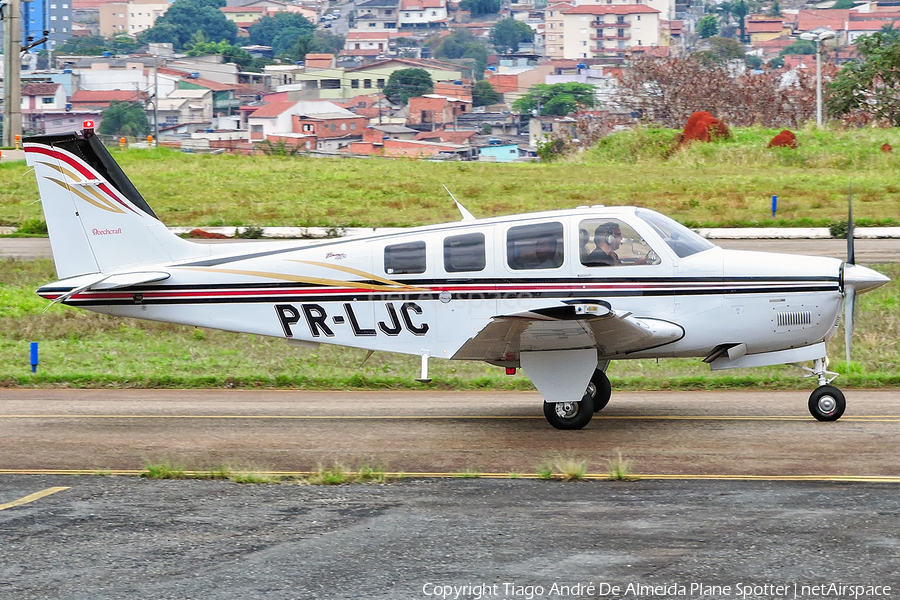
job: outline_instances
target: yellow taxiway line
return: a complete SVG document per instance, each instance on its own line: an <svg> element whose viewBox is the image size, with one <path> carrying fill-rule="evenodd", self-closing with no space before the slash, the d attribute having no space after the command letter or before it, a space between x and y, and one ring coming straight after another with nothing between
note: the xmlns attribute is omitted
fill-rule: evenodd
<svg viewBox="0 0 900 600"><path fill-rule="evenodd" d="M878 475L761 475L739 474L629 474L628 480L671 480L782 481L900 483L900 476ZM385 472L385 477L392 479L414 478L501 479L542 479L537 473L494 473L440 472ZM139 476L146 474L147 470L125 469L0 469L0 475L60 475ZM318 474L312 471L253 471L256 475L291 478L303 478ZM69 488L59 487L46 490L6 505L0 505L0 510L35 500L39 498ZM186 470L181 473L185 479L208 478L210 470ZM582 476L583 480L611 480L610 475L603 473L593 473ZM554 476L548 479L560 479Z"/></svg>
<svg viewBox="0 0 900 600"><path fill-rule="evenodd" d="M0 419L194 419L225 420L229 419L266 420L496 420L545 419L539 415L201 415L179 414L174 415L120 414L0 414ZM811 416L781 415L641 415L604 416L596 415L593 420L664 420L681 421L704 420L735 421L811 421ZM858 415L841 417L841 422L900 422L900 415Z"/></svg>
<svg viewBox="0 0 900 600"><path fill-rule="evenodd" d="M30 503L47 496L68 489L70 487L52 487L29 495L14 501L0 505L0 511Z"/></svg>

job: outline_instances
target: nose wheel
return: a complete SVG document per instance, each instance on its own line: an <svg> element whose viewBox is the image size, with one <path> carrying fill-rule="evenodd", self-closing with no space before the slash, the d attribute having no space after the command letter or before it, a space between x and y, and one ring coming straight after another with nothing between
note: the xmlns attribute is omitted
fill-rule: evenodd
<svg viewBox="0 0 900 600"><path fill-rule="evenodd" d="M808 408L813 417L820 421L835 421L839 419L844 412L846 405L845 399L843 393L836 387L829 385L823 385L814 390L809 397Z"/></svg>

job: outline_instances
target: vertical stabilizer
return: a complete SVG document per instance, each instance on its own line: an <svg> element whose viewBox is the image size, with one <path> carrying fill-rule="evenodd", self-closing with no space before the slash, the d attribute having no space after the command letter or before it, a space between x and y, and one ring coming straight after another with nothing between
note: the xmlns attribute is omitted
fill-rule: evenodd
<svg viewBox="0 0 900 600"><path fill-rule="evenodd" d="M200 255L199 247L174 235L159 220L90 128L82 133L26 138L25 148L28 165L34 167L57 272L60 279L90 273L109 273L144 265L169 262Z"/></svg>

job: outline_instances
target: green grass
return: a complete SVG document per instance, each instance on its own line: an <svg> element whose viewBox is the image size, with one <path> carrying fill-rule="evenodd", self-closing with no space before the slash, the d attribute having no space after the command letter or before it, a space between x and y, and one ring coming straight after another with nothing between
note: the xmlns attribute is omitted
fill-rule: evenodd
<svg viewBox="0 0 900 600"><path fill-rule="evenodd" d="M322 345L314 352L290 347L280 339L106 316L57 304L44 311L48 303L33 292L39 285L55 279L51 261L0 261L0 386L175 388L397 389L534 390L525 375L506 376L502 369L477 362L433 360L428 367L433 382L427 385L415 382L420 366L420 358L377 352L361 367L366 351ZM900 387L900 263L874 266L894 281L858 298L852 364L849 370L843 362L843 330L827 344L833 370L843 373L837 383L842 387ZM805 389L813 385L795 367L781 366L713 372L697 359L613 361L608 371L615 390L700 390L733 388ZM40 362L37 374L30 373L29 342L39 342Z"/></svg>
<svg viewBox="0 0 900 600"><path fill-rule="evenodd" d="M900 224L900 186L896 177L900 164L898 153L884 154L878 149L885 141L900 149L900 129L829 130L805 129L796 132L801 145L797 150L765 148L777 131L758 128L733 128L734 138L713 144L697 144L669 156L675 130L641 128L611 136L580 156L546 164L444 163L409 160L357 160L292 157L181 154L167 149L111 151L160 218L169 226L412 226L460 219L442 183L476 216L491 216L594 204L634 204L659 210L691 226L740 226L770 224L782 226L827 226L845 217L848 185L852 180L858 224ZM34 178L22 161L0 164L0 225L42 220ZM779 195L778 219L770 219L770 197Z"/></svg>

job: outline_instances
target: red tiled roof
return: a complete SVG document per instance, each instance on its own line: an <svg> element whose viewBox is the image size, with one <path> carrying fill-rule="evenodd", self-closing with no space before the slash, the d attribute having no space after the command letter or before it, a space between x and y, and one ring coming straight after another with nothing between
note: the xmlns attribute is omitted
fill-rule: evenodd
<svg viewBox="0 0 900 600"><path fill-rule="evenodd" d="M260 117L265 118L271 118L279 116L296 105L296 102L273 102L260 107L248 117L253 118Z"/></svg>
<svg viewBox="0 0 900 600"><path fill-rule="evenodd" d="M747 22L746 27L747 33L780 33L784 28L784 23L779 19L773 19L771 20L752 20Z"/></svg>
<svg viewBox="0 0 900 600"><path fill-rule="evenodd" d="M600 6L592 5L586 5L578 6L572 9L564 11L564 14L584 14L599 15L612 14L619 15L648 13L649 14L662 12L657 9L642 4L640 5L604 5Z"/></svg>
<svg viewBox="0 0 900 600"><path fill-rule="evenodd" d="M97 104L102 103L109 103L113 101L128 102L143 102L146 96L143 92L128 90L103 90L99 91L79 90L71 96L70 102L74 104L85 103Z"/></svg>
<svg viewBox="0 0 900 600"><path fill-rule="evenodd" d="M388 40L390 36L388 33L374 32L356 32L352 31L348 33L348 34L346 39L373 40Z"/></svg>
<svg viewBox="0 0 900 600"><path fill-rule="evenodd" d="M422 10L426 8L444 8L446 5L446 0L401 0L400 10Z"/></svg>
<svg viewBox="0 0 900 600"><path fill-rule="evenodd" d="M879 31L884 26L890 24L895 30L900 22L894 22L878 20L868 20L866 21L851 21L846 25L846 29L850 31Z"/></svg>
<svg viewBox="0 0 900 600"><path fill-rule="evenodd" d="M23 86L21 92L21 96L46 96L55 95L57 90L61 84L57 83L31 83Z"/></svg>
<svg viewBox="0 0 900 600"><path fill-rule="evenodd" d="M842 29L845 23L850 20L850 9L819 9L817 10L801 10L798 14L797 29L801 31L810 31L818 27L825 27L835 30Z"/></svg>

